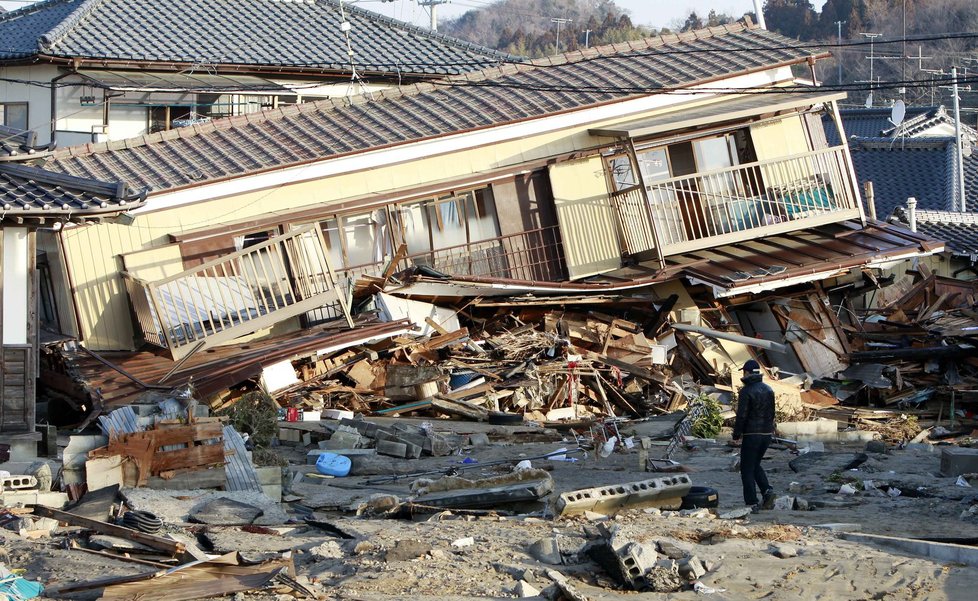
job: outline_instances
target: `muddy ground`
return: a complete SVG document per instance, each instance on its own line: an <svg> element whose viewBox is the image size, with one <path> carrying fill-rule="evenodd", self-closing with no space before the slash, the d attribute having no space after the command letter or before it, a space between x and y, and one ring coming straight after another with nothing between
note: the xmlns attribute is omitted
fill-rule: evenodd
<svg viewBox="0 0 978 601"><path fill-rule="evenodd" d="M978 490L955 485L955 478L939 477L940 447L871 453L858 470L834 474L821 467L795 474L787 464L797 453L784 447L769 450L764 464L775 488L781 493L795 492L817 509L765 511L734 521L647 509L627 509L604 523L620 527L620 535L640 542L670 541L714 568L699 581L722 592L639 593L627 591L593 563L577 554L603 518L597 515L555 519L547 506L524 507L510 515L420 514L411 519L367 519L329 509L339 504L356 504L379 491L407 497L409 480L364 487L365 476L298 485L294 491L305 498L286 510L297 520L309 515L336 524L351 538L345 539L298 521L253 534L234 527L194 528L215 551L236 550L248 555L292 549L300 580L328 599L371 600L449 600L514 598L519 581L543 592L553 584L546 570L560 571L588 599L851 599L971 600L978 589L978 568L926 559L886 548L846 540L819 525L841 523L860 532L914 538L978 540L978 520L960 517L975 501ZM0 530L7 566L26 569L25 576L52 585L141 572L146 568L63 548L63 536L27 542L11 532ZM641 470L637 448L602 459L591 453L579 462L534 461L534 466L551 470L557 492L647 479L658 475ZM694 484L717 488L720 498L719 514L743 506L738 472L731 470L737 451L723 444L703 443L692 449L681 449L672 456L686 468ZM538 455L574 445L570 439L525 444L492 436L497 442L465 451L479 463ZM431 470L456 463L462 457L447 457L390 463L390 470ZM542 562L529 550L536 541L555 537L563 559L560 565ZM902 490L898 497L872 490L844 496L836 493L842 483L870 481L883 491L889 486ZM286 599L287 588L235 594L239 600ZM496 475L506 467L479 467L463 472L468 479ZM862 452L865 445L825 445L833 453ZM281 448L282 454L298 462L305 450ZM98 590L65 596L77 599L97 599ZM452 544L470 536L474 544L459 547ZM166 528L188 532L172 520ZM779 548L793 557L779 558L773 553ZM655 447L649 455L657 457L665 447ZM185 500L200 492L183 494Z"/></svg>

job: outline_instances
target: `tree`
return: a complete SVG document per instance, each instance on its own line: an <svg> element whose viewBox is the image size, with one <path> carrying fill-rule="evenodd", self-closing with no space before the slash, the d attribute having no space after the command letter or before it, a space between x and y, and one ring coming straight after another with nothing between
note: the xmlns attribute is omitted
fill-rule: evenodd
<svg viewBox="0 0 978 601"><path fill-rule="evenodd" d="M797 39L808 40L813 39L817 32L813 31L813 26L817 21L817 15L812 4L809 0L766 0L763 10L768 27L784 35Z"/></svg>

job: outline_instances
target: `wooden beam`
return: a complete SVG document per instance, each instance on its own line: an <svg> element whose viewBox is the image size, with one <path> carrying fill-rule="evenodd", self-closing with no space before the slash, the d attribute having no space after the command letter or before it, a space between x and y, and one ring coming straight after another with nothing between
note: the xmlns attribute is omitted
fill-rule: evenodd
<svg viewBox="0 0 978 601"><path fill-rule="evenodd" d="M175 556L183 554L186 549L183 543L148 534L120 526L80 516L41 505L34 505L33 510L35 515L52 518L68 524L85 528L105 535L118 537L145 545Z"/></svg>

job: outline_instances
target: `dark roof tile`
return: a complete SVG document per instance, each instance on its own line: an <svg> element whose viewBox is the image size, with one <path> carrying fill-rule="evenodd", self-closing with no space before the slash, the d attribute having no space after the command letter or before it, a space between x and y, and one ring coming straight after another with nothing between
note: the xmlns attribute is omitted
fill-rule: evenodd
<svg viewBox="0 0 978 601"><path fill-rule="evenodd" d="M0 15L0 61L42 54L72 58L93 58L214 65L285 66L349 72L349 61L338 0L295 1L283 0L175 0L165 3L154 0L47 0ZM344 8L358 70L363 73L394 73L435 75L454 74L479 69L502 60L515 60L510 55L403 23L345 3Z"/></svg>
<svg viewBox="0 0 978 601"><path fill-rule="evenodd" d="M47 167L68 173L87 173L94 164L112 164L122 178L160 191L227 176L244 175L275 167L284 167L303 161L461 132L474 128L503 124L640 96L668 86L690 86L709 78L724 77L783 63L786 55L799 62L816 53L810 50L763 50L764 46L790 46L791 41L763 29L748 29L742 26L723 29L724 34L712 40L709 52L719 57L737 54L737 60L700 61L695 74L681 57L688 44L665 44L671 36L632 43L638 50L623 50L629 45L617 44L617 55L606 48L568 54L559 60L546 59L523 65L486 69L484 81L470 82L462 75L431 83L415 84L381 94L306 103L293 108L251 114L244 118L224 119L134 139L129 149L113 143L58 150ZM187 147L179 141L200 136L211 140L220 153L248 157L262 167L243 167L232 173L225 172L226 165L200 158L201 177L190 181L182 175ZM287 150L256 143L268 121L289 121L289 127L280 131ZM149 162L159 167L153 173L133 167L134 161L110 161L108 156L153 153ZM594 81L599 74L627 87L622 90L582 87L567 82ZM293 135L317 141L305 144L316 152L313 157L293 149L287 137ZM754 49L750 52L730 52L747 45ZM698 40L701 33L683 38ZM507 102L495 102L502 95Z"/></svg>

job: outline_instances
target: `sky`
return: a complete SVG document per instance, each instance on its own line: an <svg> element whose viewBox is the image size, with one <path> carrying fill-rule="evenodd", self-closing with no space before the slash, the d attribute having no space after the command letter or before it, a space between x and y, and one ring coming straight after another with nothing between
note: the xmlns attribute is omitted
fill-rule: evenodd
<svg viewBox="0 0 978 601"><path fill-rule="evenodd" d="M711 9L738 17L744 13L754 9L753 0L614 0L617 6L630 11L633 23L660 28L672 25L676 21L683 21L691 10L702 16L707 15ZM354 0L362 7L420 25L427 25L430 18L426 9L418 7L416 0L396 0L389 2L378 0ZM439 20L445 17L455 17L469 10L492 4L494 0L451 0L450 3L438 5L436 9ZM818 10L825 0L814 0L813 4ZM561 15L548 15L553 18Z"/></svg>
<svg viewBox="0 0 978 601"><path fill-rule="evenodd" d="M669 26L675 22L684 20L692 9L703 17L712 9L739 17L745 12L753 10L753 0L614 0L618 6L631 12L633 23L640 25L646 25L658 28ZM419 7L416 0L394 0L393 2L381 0L349 0L361 7L419 25L427 26L430 20L427 9ZM492 4L494 0L452 0L448 3L439 5L435 8L439 19L457 16L467 11ZM9 10L25 5L26 0L0 0L0 5ZM824 0L814 0L813 4L819 9ZM561 15L541 15L541 18L556 17Z"/></svg>

